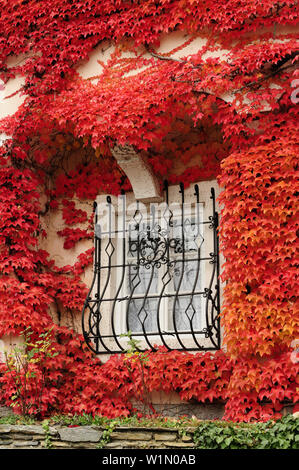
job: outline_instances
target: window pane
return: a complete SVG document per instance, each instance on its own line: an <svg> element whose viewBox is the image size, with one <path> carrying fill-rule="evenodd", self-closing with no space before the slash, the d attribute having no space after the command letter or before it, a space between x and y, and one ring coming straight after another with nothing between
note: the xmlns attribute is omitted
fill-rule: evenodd
<svg viewBox="0 0 299 470"><path fill-rule="evenodd" d="M141 332L143 331L143 326L147 333L158 331L157 319L158 299L157 298L153 299L132 299L129 305L128 317L129 327L130 331L134 333Z"/></svg>
<svg viewBox="0 0 299 470"><path fill-rule="evenodd" d="M202 300L200 295L189 295L187 296L181 296L176 299L174 299L171 306L172 308L170 313L171 317L171 322L172 328L174 331L173 318L173 302L175 302L175 319L176 329L179 331L196 331L201 329L201 304Z"/></svg>
<svg viewBox="0 0 299 470"><path fill-rule="evenodd" d="M147 332L153 331L157 329L157 320L158 298L148 298L149 295L158 293L158 269L152 266L147 269L145 266L128 265L128 283L127 290L129 298L129 308L128 312L129 328L132 332L143 332L142 326L143 324ZM133 297L142 297L137 299Z"/></svg>
<svg viewBox="0 0 299 470"><path fill-rule="evenodd" d="M182 261L177 261L174 268L173 283L172 288L175 293L179 288L180 292L200 292L200 266L197 260L188 260Z"/></svg>
<svg viewBox="0 0 299 470"><path fill-rule="evenodd" d="M200 227L199 223L200 221L193 217L186 217L184 220L184 224L182 228L182 221L178 219L173 219L173 226L170 231L170 237L178 242L176 243L171 243L171 247L173 248L174 255L182 252L183 245L185 253L193 252L197 252L203 240L202 234L200 232ZM182 243L184 239L184 244Z"/></svg>

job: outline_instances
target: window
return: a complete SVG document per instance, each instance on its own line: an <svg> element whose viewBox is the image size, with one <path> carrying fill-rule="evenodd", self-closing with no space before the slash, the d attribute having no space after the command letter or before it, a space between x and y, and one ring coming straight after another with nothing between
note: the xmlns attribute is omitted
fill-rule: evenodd
<svg viewBox="0 0 299 470"><path fill-rule="evenodd" d="M133 333L140 333L144 330L151 333L160 329L169 332L181 331L188 332L192 328L199 330L201 325L203 292L202 281L202 269L198 261L200 254L200 247L203 240L202 230L202 206L198 206L198 217L186 213L183 220L175 213L171 213L171 219L167 220L163 214L161 226L153 217L149 217L136 228L134 218L128 221L129 231L127 250L128 269L125 287L129 300L128 320L129 330Z"/></svg>
<svg viewBox="0 0 299 470"><path fill-rule="evenodd" d="M185 190L183 184L178 187L169 187L165 184L165 199L163 203L143 204L124 194L116 200L108 196L107 201L97 204L95 239L95 265L93 282L83 310L82 323L85 338L90 348L97 353L120 352L126 348L126 340L121 335L128 332L139 341L141 350L148 348L155 349L157 345L165 345L168 349L203 350L219 349L220 345L220 336L219 313L220 307L218 242L217 235L218 215L215 208L215 192L210 183L207 194L207 183L201 183Z"/></svg>

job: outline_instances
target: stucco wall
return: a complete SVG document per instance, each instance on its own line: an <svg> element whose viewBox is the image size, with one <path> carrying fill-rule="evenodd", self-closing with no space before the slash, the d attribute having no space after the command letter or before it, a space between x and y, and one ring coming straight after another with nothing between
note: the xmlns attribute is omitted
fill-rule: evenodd
<svg viewBox="0 0 299 470"><path fill-rule="evenodd" d="M21 348L23 343L22 338L23 337L16 337L12 335L5 335L7 336L3 336L0 340L0 362L5 362L5 353L9 354L13 352L15 348Z"/></svg>

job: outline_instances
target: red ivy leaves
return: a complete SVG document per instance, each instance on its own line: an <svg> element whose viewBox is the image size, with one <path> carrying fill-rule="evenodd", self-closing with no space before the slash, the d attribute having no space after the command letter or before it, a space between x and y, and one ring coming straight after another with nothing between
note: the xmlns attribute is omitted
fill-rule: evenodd
<svg viewBox="0 0 299 470"><path fill-rule="evenodd" d="M78 228L66 228L62 230L58 232L57 232L59 236L65 237L64 247L65 249L69 249L74 247L78 241L86 239L92 239L93 237L93 233L91 233L86 230L85 230Z"/></svg>
<svg viewBox="0 0 299 470"><path fill-rule="evenodd" d="M298 325L295 307L295 294L298 290L294 261L296 245L295 179L296 133L296 107L290 100L293 71L288 62L295 59L297 48L293 34L277 34L275 42L269 40L271 33L259 31L257 42L255 32L259 28L296 24L296 2L250 1L172 1L114 2L110 0L72 3L66 0L35 2L3 1L1 14L0 57L3 78L7 79L17 73L24 75L26 101L16 114L2 122L2 131L13 138L1 147L0 192L0 334L17 333L29 325L37 333L54 325L49 308L57 299L64 308L73 311L80 310L87 290L79 277L92 261L92 248L79 255L74 265L57 268L46 252L38 249L38 239L44 232L39 220L42 213L39 191L57 158L69 147L62 134L75 136L74 150L92 145L99 160L83 162L69 172L61 172L46 190L50 211L63 206L62 217L68 226L60 231L66 249L72 248L81 240L91 238L88 216L74 204L73 198L93 200L100 191L118 195L121 187L130 189L109 152L109 146L119 143L129 143L149 152L149 161L157 175L174 183L183 178L186 183L215 177L221 171L223 209L221 223L222 248L226 261L223 278L227 283L222 317L229 354L192 354L161 351L148 354L146 380L150 391L178 392L182 400L226 401L226 419L241 420L268 419L279 411L284 400L296 402L295 378L298 366L290 362L288 349L292 339L298 337ZM105 365L93 358L78 336L55 325L53 343L59 355L47 363L47 386L43 402L42 415L56 411L101 414L111 417L131 414L134 388L122 356L113 356ZM146 48L159 46L160 35L175 29L191 34L210 32L206 45L189 57L179 61L144 56ZM117 46L97 84L80 79L74 69L102 41L107 39L119 45L125 36L140 48L134 58L124 60ZM207 120L221 128L221 138L212 143L204 136L204 149L190 138L190 124L185 134L187 114L192 125L200 126ZM13 391L13 377L2 381L1 397L9 405ZM27 53L31 55L14 67L7 67L8 56ZM230 51L226 57L204 56L217 50L216 41ZM138 368L131 363L135 384L143 387ZM185 169L180 175L173 171L175 162L181 162ZM187 137L180 144L168 136L176 133ZM40 148L32 150L32 136L37 138ZM192 164L192 159L199 156L201 164ZM230 103L223 99L228 93L233 97ZM248 33L254 41L248 45Z"/></svg>
<svg viewBox="0 0 299 470"><path fill-rule="evenodd" d="M220 180L225 189L220 198L220 202L224 205L222 212L221 229L222 248L226 261L222 277L227 283L225 290L226 302L222 314L226 330L226 340L230 354L235 356L249 354L270 355L289 346L292 340L298 337L299 331L298 312L296 306L296 293L299 287L296 266L296 253L298 249L298 239L296 235L298 228L298 210L297 206L298 178L296 174L298 147L294 134L296 130L288 127L284 133L270 143L257 146L245 152L229 156L222 164L223 172Z"/></svg>
<svg viewBox="0 0 299 470"><path fill-rule="evenodd" d="M215 402L225 403L225 419L240 421L265 420L279 416L284 401L294 402L299 398L296 389L296 379L299 370L290 360L290 356L286 353L273 359L258 361L254 358L246 361L232 361L221 350L215 354L205 353L192 354L178 351L170 352L161 347L156 353L148 352L142 377L136 358L119 355L112 356L104 365L86 349L81 337L75 336L67 329L55 327L53 339L53 345L59 353L55 358L48 358L44 366L43 374L46 378L46 390L44 390L42 416L57 412L82 414L86 413L103 415L111 418L130 415L134 410L131 403L133 399L141 399L144 386L151 392L178 393L181 399L185 401L192 399L202 403ZM6 376L0 380L5 386L0 395L8 406L11 402L11 397L15 392L13 377ZM38 368L34 386L42 386ZM28 399L33 401L37 390L32 387L32 397L28 392ZM31 413L35 412L36 407L32 406Z"/></svg>
<svg viewBox="0 0 299 470"><path fill-rule="evenodd" d="M76 209L75 206L75 202L64 199L63 201L62 199L63 211L63 218L65 221L66 225L71 225L79 223L84 223L87 219L87 213L84 211L80 209Z"/></svg>

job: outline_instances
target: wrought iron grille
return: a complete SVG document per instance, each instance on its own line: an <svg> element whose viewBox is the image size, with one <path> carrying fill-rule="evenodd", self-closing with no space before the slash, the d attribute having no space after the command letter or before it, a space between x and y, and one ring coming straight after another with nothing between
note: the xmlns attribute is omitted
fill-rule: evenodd
<svg viewBox="0 0 299 470"><path fill-rule="evenodd" d="M83 307L82 318L82 327L85 340L90 349L97 354L122 352L128 347L123 335L127 334L138 340L138 350L154 349L163 344L167 349L196 350L214 350L220 348L220 319L219 250L217 230L218 224L218 214L215 208L215 190L211 188L210 198L212 202L210 215L204 214L203 205L200 201L199 187L195 184L192 205L185 204L185 190L182 182L179 186L180 201L173 206L169 202L169 192L168 183L164 182L165 200L159 213L155 204L151 205L148 215L137 201L131 216L128 215L125 193L120 196L117 221L115 222L115 209L110 196L107 197L105 218L100 216L97 204L95 202L94 273L92 283ZM204 248L208 238L211 249L208 253Z"/></svg>

